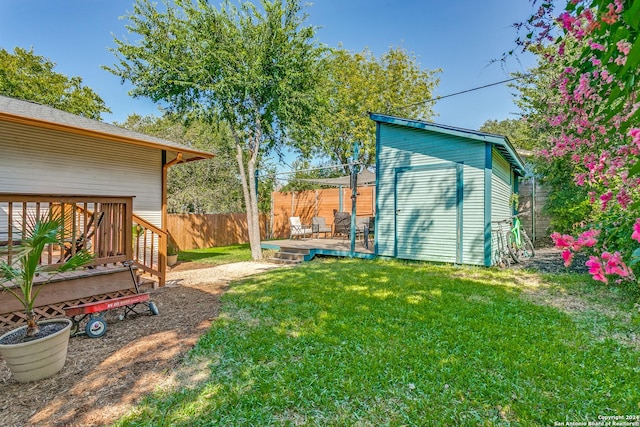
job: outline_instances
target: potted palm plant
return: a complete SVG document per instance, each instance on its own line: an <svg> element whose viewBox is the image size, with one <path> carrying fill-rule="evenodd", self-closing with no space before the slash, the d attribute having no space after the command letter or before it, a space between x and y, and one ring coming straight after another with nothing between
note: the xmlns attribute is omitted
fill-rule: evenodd
<svg viewBox="0 0 640 427"><path fill-rule="evenodd" d="M173 236L168 235L167 252L167 264L168 266L172 266L176 264L178 259L178 257L179 249L177 244L172 237Z"/></svg>
<svg viewBox="0 0 640 427"><path fill-rule="evenodd" d="M54 265L42 265L41 260L43 252L48 245L64 245L65 241L64 217L50 213L45 216L27 215L24 226L25 231L20 244L11 248L10 253L7 247L0 251L0 286L19 300L24 309L27 321L26 325L0 336L0 352L16 380L20 382L34 381L51 376L60 371L66 362L67 347L70 335L71 321L64 318L47 320L38 322L34 313L35 301L43 286L60 273L78 268L86 264L93 258L87 250L81 250L66 260ZM37 276L47 278L41 283L34 283Z"/></svg>

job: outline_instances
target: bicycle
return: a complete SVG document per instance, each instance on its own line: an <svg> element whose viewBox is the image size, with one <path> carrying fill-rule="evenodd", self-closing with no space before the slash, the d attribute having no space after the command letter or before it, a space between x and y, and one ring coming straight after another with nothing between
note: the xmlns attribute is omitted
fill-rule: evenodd
<svg viewBox="0 0 640 427"><path fill-rule="evenodd" d="M508 231L506 239L507 239L507 247L511 256L516 263L518 263L525 259L529 259L535 256L535 249L530 239L522 225L518 214L511 217L513 220L513 227Z"/></svg>
<svg viewBox="0 0 640 427"><path fill-rule="evenodd" d="M498 228L496 233L497 237L495 241L496 243L496 248L494 254L494 261L497 266L501 268L509 268L511 264L511 256L510 252L507 248L506 237L506 231L503 227L509 220L502 220L500 221L492 221L492 224L497 224Z"/></svg>

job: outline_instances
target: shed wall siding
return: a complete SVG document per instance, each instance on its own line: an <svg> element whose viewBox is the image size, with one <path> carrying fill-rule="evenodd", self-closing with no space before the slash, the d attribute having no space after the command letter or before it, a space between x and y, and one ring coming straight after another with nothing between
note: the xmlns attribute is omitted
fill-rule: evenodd
<svg viewBox="0 0 640 427"><path fill-rule="evenodd" d="M494 149L492 153L493 160L492 161L493 168L492 179L491 209L492 215L492 221L496 221L510 218L512 214L510 204L510 199L513 192L512 177L511 169L509 163L503 158L501 154Z"/></svg>
<svg viewBox="0 0 640 427"><path fill-rule="evenodd" d="M492 264L495 264L497 252L500 248L506 244L505 232L510 228L510 221L501 225L494 223L497 221L508 220L512 214L510 206L510 200L513 189L512 183L513 175L509 163L504 159L500 153L493 149L492 152L492 171L491 214L492 228ZM502 234L503 241L501 245L498 241Z"/></svg>
<svg viewBox="0 0 640 427"><path fill-rule="evenodd" d="M19 193L106 195L115 196L119 195L134 196L133 202L134 212L157 226L161 226L161 172L162 168L161 151L143 147L86 137L10 123L0 123L0 191Z"/></svg>
<svg viewBox="0 0 640 427"><path fill-rule="evenodd" d="M379 144L377 149L378 163L377 225L376 223L377 253L382 256L397 256L394 252L396 216L395 180L397 168L411 168L449 163L464 163L463 178L463 222L462 231L463 241L462 262L466 264L484 264L484 144L465 138L381 123L379 129ZM409 195L403 195L404 200L411 199L418 211L424 204L424 195L418 191ZM455 245L455 242L446 241L445 245ZM433 190L452 190L455 195L454 189L435 189ZM455 209L450 214L455 215Z"/></svg>

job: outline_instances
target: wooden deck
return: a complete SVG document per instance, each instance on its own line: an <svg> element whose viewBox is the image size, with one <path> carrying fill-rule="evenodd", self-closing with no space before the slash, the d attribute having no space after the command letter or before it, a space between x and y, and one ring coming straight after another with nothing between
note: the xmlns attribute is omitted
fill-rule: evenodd
<svg viewBox="0 0 640 427"><path fill-rule="evenodd" d="M356 241L354 251L351 251L351 244L349 238L345 239L341 237L336 237L332 238L310 238L302 239L296 238L292 239L272 240L260 242L263 249L273 249L280 250L289 248L294 249L305 249L309 250L309 255L307 260L312 258L316 255L320 255L340 257L351 257L369 259L373 259L376 257L374 247L374 242L370 239L369 248L365 247L361 239Z"/></svg>

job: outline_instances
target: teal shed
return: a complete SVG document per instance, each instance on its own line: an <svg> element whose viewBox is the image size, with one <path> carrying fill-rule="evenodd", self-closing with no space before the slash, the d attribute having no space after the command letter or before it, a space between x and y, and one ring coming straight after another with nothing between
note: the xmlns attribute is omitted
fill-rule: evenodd
<svg viewBox="0 0 640 427"><path fill-rule="evenodd" d="M503 136L416 120L372 113L370 117L376 124L376 195L375 250L377 255L407 259L490 266L494 264L497 235L495 221L509 219L513 212L512 195L517 194L519 177L524 176L524 164L507 137Z"/></svg>

